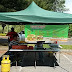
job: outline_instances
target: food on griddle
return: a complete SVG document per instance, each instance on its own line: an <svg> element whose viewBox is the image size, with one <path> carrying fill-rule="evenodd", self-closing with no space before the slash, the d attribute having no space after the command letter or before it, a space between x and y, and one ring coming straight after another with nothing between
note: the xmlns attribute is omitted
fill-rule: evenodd
<svg viewBox="0 0 72 72"><path fill-rule="evenodd" d="M38 35L37 38L37 40L43 40L43 36L42 35Z"/></svg>
<svg viewBox="0 0 72 72"><path fill-rule="evenodd" d="M36 40L36 36L33 34L31 34L27 36L27 40L31 41L35 41Z"/></svg>

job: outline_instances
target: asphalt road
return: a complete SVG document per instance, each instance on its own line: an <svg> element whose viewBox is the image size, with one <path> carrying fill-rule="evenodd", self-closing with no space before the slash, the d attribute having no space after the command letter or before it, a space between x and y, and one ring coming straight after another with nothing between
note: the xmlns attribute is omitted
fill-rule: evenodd
<svg viewBox="0 0 72 72"><path fill-rule="evenodd" d="M8 43L8 39L0 39L0 43Z"/></svg>

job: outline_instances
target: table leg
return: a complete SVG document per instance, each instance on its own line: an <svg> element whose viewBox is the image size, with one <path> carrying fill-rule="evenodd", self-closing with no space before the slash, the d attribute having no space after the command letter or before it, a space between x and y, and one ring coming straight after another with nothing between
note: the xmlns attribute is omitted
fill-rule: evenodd
<svg viewBox="0 0 72 72"><path fill-rule="evenodd" d="M16 58L16 68L17 66L17 53L15 54Z"/></svg>
<svg viewBox="0 0 72 72"><path fill-rule="evenodd" d="M23 53L22 57L22 61L21 66L25 66L25 64L24 61L25 63L24 59L25 53Z"/></svg>
<svg viewBox="0 0 72 72"><path fill-rule="evenodd" d="M35 70L36 68L36 51L35 53Z"/></svg>
<svg viewBox="0 0 72 72"><path fill-rule="evenodd" d="M59 53L59 64L60 62L60 51Z"/></svg>
<svg viewBox="0 0 72 72"><path fill-rule="evenodd" d="M54 52L54 69L55 67L55 60L56 54Z"/></svg>
<svg viewBox="0 0 72 72"><path fill-rule="evenodd" d="M16 68L17 66L17 60L16 62Z"/></svg>

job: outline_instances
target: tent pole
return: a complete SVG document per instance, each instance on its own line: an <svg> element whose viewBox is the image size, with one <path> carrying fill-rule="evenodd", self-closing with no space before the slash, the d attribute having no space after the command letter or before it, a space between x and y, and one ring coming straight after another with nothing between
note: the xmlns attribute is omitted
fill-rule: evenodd
<svg viewBox="0 0 72 72"><path fill-rule="evenodd" d="M9 24L8 26L8 33L9 31Z"/></svg>

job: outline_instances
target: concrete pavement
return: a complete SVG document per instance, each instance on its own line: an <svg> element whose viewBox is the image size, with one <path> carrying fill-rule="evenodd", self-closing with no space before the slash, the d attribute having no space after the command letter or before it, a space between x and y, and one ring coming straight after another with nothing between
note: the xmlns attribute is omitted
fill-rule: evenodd
<svg viewBox="0 0 72 72"><path fill-rule="evenodd" d="M57 61L59 65L60 66L56 66L56 68L47 66L38 66L37 65L36 70L34 66L27 66L23 67L19 66L15 67L17 66L13 66L12 65L11 70L10 72L72 72L72 53L71 55L66 53L61 53L60 56L60 64L59 61L59 53L57 53L56 57L58 61ZM0 69L1 71L1 67L0 65Z"/></svg>

